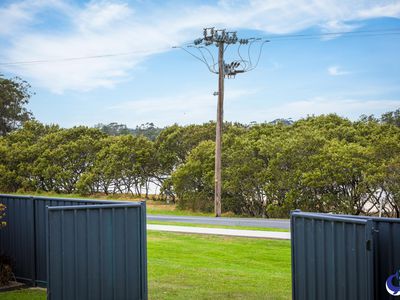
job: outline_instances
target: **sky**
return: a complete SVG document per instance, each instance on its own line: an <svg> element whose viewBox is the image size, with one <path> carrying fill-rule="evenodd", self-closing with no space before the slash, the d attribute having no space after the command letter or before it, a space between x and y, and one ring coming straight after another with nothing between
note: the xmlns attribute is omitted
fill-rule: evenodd
<svg viewBox="0 0 400 300"><path fill-rule="evenodd" d="M34 93L28 106L37 120L46 123L57 123L64 127L116 122L133 127L148 122L161 126L207 122L216 118L216 98L213 94L218 88L218 75L209 72L206 66L176 46L184 45L202 36L204 27L213 27L236 31L241 38L258 37L271 39L261 50L261 59L256 69L225 80L224 117L226 121L247 123L271 121L278 118L291 118L295 120L311 115L334 113L355 120L362 114L379 116L383 113L400 108L400 1L338 0L297 0L143 1L114 1L30 0L22 1L0 0L0 7L0 73L7 77L19 76L30 83ZM309 38L281 38L282 36L302 34L323 34L341 32L370 32L395 29L399 31L389 34L338 34ZM103 55L113 56L73 60L63 59ZM251 52L254 62L258 53L256 44ZM43 61L34 63L12 64L12 62ZM216 55L216 46L208 46L209 50Z"/></svg>

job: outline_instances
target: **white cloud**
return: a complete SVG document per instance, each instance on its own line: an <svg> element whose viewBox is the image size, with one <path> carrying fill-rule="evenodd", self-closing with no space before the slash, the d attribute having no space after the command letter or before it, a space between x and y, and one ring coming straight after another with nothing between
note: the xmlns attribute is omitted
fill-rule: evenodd
<svg viewBox="0 0 400 300"><path fill-rule="evenodd" d="M19 61L76 57L114 53L136 52L136 54L109 58L46 64L30 64L6 67L6 71L14 72L28 79L33 83L59 93L65 90L88 90L98 87L112 87L121 80L125 79L135 67L149 56L170 49L170 45L179 44L199 35L202 27L212 25L230 28L248 28L276 34L293 32L318 25L322 31L353 30L361 25L354 23L370 18L385 16L400 17L400 4L388 0L373 2L367 0L353 1L328 0L324 1L288 0L277 1L255 0L242 1L232 0L224 0L214 5L195 5L185 2L178 4L160 4L160 7L142 13L139 6L121 1L92 1L82 7L65 0L26 0L0 8L0 18L5 26L0 27L0 36L7 40L8 45L0 49L1 61ZM39 21L43 23L47 20L38 17L43 10L51 10L64 16L67 21L65 25L57 29L43 31L44 26L35 27Z"/></svg>
<svg viewBox="0 0 400 300"><path fill-rule="evenodd" d="M6 70L14 72L28 78L33 79L34 83L47 88L56 93L61 93L67 89L83 91L99 87L112 87L122 79L128 77L128 72L146 57L158 52L158 48L168 46L158 28L151 28L131 19L133 12L127 5L104 2L100 4L94 4L90 3L81 11L70 6L64 11L71 18L73 31L60 34L34 32L22 32L12 40L13 46L4 50L2 54L9 61L41 60L46 59L55 60L67 57L77 57L117 53L133 53L129 55L110 57L99 59L55 62L40 64L27 64L12 66L4 66Z"/></svg>
<svg viewBox="0 0 400 300"><path fill-rule="evenodd" d="M387 4L376 4L376 5L369 8L363 9L361 9L358 13L358 15L360 19L367 18L388 17L393 17L398 18L400 14L400 2L399 2L392 1Z"/></svg>
<svg viewBox="0 0 400 300"><path fill-rule="evenodd" d="M339 76L348 74L351 72L342 69L340 66L330 66L327 70L329 75L334 76Z"/></svg>
<svg viewBox="0 0 400 300"><path fill-rule="evenodd" d="M62 0L32 0L30 1L26 1L14 2L5 7L0 7L0 19L2 23L2 26L0 26L0 36L11 36L17 33L26 26L28 26L33 23L37 23L39 20L35 20L35 16L41 11L50 7L67 10Z"/></svg>
<svg viewBox="0 0 400 300"><path fill-rule="evenodd" d="M109 30L113 27L120 22L125 23L123 22L129 18L132 18L134 11L126 4L122 3L122 4L102 2L98 3L94 2L90 2L83 11L78 14L74 21L77 27L82 31L88 31L92 30L97 31Z"/></svg>

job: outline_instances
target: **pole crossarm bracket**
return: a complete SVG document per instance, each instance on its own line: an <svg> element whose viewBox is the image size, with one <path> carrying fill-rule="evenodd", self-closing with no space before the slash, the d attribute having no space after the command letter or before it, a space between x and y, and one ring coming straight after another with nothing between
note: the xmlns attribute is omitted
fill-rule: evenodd
<svg viewBox="0 0 400 300"><path fill-rule="evenodd" d="M221 44L223 47L223 53L226 54L228 48L237 45L237 57L234 58L228 63L224 61L223 74L225 78L233 78L238 74L247 72L255 69L259 63L264 45L270 41L265 39L250 37L252 38L239 38L236 31L228 31L225 29L216 29L213 27L203 28L203 37L196 39L191 43L181 47L177 46L173 48L180 48L190 55L203 63L211 73L219 74L220 70L216 61L215 56L209 48L213 45L218 48ZM247 47L247 53L243 54L240 50L244 47ZM258 45L258 50L253 49Z"/></svg>

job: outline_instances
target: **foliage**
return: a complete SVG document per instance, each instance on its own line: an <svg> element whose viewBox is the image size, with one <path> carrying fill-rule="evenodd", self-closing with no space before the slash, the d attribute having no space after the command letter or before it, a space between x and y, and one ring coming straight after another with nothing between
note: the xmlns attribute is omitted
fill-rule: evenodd
<svg viewBox="0 0 400 300"><path fill-rule="evenodd" d="M152 141L156 139L162 130L162 128L157 127L152 123L141 124L140 126L137 126L133 129L129 128L124 124L120 124L113 122L108 124L104 124L100 123L95 125L94 127L100 130L106 134L113 136L126 135L130 134L136 136L143 136L147 138Z"/></svg>
<svg viewBox="0 0 400 300"><path fill-rule="evenodd" d="M381 120L384 123L395 125L395 126L400 127L400 109L396 109L398 110L392 112L388 112L382 115Z"/></svg>
<svg viewBox="0 0 400 300"><path fill-rule="evenodd" d="M6 222L5 220L4 222L6 207L5 205L0 203L0 230L3 227L5 227L7 223Z"/></svg>
<svg viewBox="0 0 400 300"><path fill-rule="evenodd" d="M30 91L30 85L25 81L18 77L7 79L0 74L0 136L4 136L8 133L20 127L25 122L31 119L32 113L26 109L26 107L32 94Z"/></svg>
<svg viewBox="0 0 400 300"><path fill-rule="evenodd" d="M215 138L215 124L210 122L202 125L191 125L182 127L177 125L176 124L165 128L159 135L155 141L156 160L158 165L154 183L160 187L160 191L166 198L170 198L175 202L175 194L174 187L172 182L171 175L176 169L186 161L186 158L192 149L197 146L201 141L212 140Z"/></svg>
<svg viewBox="0 0 400 300"><path fill-rule="evenodd" d="M95 157L97 153L101 148L100 140L105 136L99 130L85 127L75 127L70 129L60 129L44 136L33 146L33 152L39 154L34 162L30 165L32 169L27 180L30 185L45 191L51 191L72 193L77 191L77 183L86 170L93 166Z"/></svg>
<svg viewBox="0 0 400 300"><path fill-rule="evenodd" d="M0 254L0 287L8 284L12 279L12 262L11 258L3 254Z"/></svg>
<svg viewBox="0 0 400 300"><path fill-rule="evenodd" d="M147 138L152 141L155 141L159 134L161 133L162 129L162 128L157 127L153 124L155 123L149 122L151 123L141 124L140 126L136 126L135 129L131 129L131 133L136 136L143 136Z"/></svg>
<svg viewBox="0 0 400 300"><path fill-rule="evenodd" d="M44 189L34 177L34 164L41 154L41 149L39 149L38 144L41 139L49 134L60 130L58 126L54 125L44 125L36 121L27 121L21 129L8 134L6 138L0 138L0 190L5 191L14 192L21 188L31 190Z"/></svg>
<svg viewBox="0 0 400 300"><path fill-rule="evenodd" d="M225 123L223 141L223 192L222 206L225 213L264 217L287 217L291 210L298 208L309 211L345 213L350 214L377 214L380 209L386 216L400 216L400 128L397 122L399 110L385 114L380 118L363 116L354 122L336 115L313 116L293 122L253 123L247 126L236 123ZM53 125L44 125L34 121L28 121L21 128L0 139L0 191L13 192L18 190L89 194L130 194L136 197L149 197L150 190L157 188L161 198L176 201L179 208L189 209L208 213L214 209L214 151L215 123L211 122L200 125L180 126L176 124L165 128L153 140L151 136L126 134L107 134L96 128L78 127L63 129ZM139 130L155 129L154 125L150 123ZM124 128L117 124L115 129Z"/></svg>
<svg viewBox="0 0 400 300"><path fill-rule="evenodd" d="M124 136L112 137L106 138L101 141L102 147L95 154L93 163L81 177L77 185L80 192L89 194L102 192L106 194L113 193L129 193L140 197L143 187L147 198L148 194L150 181L152 175L155 171L156 165L154 161L154 152L153 143L142 136L136 137L129 135Z"/></svg>
<svg viewBox="0 0 400 300"><path fill-rule="evenodd" d="M385 215L399 215L399 182L400 132L396 125L386 122L381 122L373 118L365 118L357 122L353 122L334 115L305 118L293 123L257 124L233 134L225 133L223 147L223 201L224 211L232 211L238 214L257 216L279 217L288 216L290 210L297 208L309 211L330 212L354 214L376 214L383 200L387 205L383 205ZM205 159L212 156L213 147L199 144L188 156L185 162L173 173L174 187L182 205L194 209L210 210L212 206L213 176L213 164ZM205 202L210 205L199 204Z"/></svg>
<svg viewBox="0 0 400 300"><path fill-rule="evenodd" d="M130 129L124 124L119 124L115 122L113 122L106 125L101 123L95 125L94 128L101 130L103 132L108 135L114 136L130 134Z"/></svg>
<svg viewBox="0 0 400 300"><path fill-rule="evenodd" d="M203 141L195 148L191 152L188 156L186 163L182 164L172 175L172 180L174 188L180 201L178 203L181 208L189 208L193 210L198 210L210 212L213 210L214 205L213 201L214 191L213 181L214 177L214 153L215 143L211 141Z"/></svg>

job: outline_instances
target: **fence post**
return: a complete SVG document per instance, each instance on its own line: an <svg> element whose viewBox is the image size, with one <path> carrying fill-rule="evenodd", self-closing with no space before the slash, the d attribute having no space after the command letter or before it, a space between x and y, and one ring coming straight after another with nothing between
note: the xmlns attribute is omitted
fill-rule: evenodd
<svg viewBox="0 0 400 300"><path fill-rule="evenodd" d="M292 291L292 299L295 300L295 280L294 276L295 272L295 261L294 246L295 240L294 242L295 237L294 232L294 217L293 212L301 211L299 210L292 210L290 214L290 223L291 243L291 263Z"/></svg>
<svg viewBox="0 0 400 300"><path fill-rule="evenodd" d="M51 300L51 293L49 277L50 275L50 268L49 258L50 254L49 239L50 230L49 223L49 207L50 206L46 205L45 222L45 226L46 230L45 231L46 241L46 245L45 249L46 253L46 266L47 294L47 300Z"/></svg>
<svg viewBox="0 0 400 300"><path fill-rule="evenodd" d="M37 242L37 238L36 233L37 235L36 224L36 203L35 199L31 195L30 200L32 204L32 229L31 227L32 233L32 259L32 286L36 286L37 268Z"/></svg>
<svg viewBox="0 0 400 300"><path fill-rule="evenodd" d="M146 235L147 237L146 230L147 230L146 225L146 202L142 200L141 205L141 227L142 227L140 231L141 233L141 253L142 277L141 275L143 294L143 299L146 300L148 299L147 275L147 242Z"/></svg>

